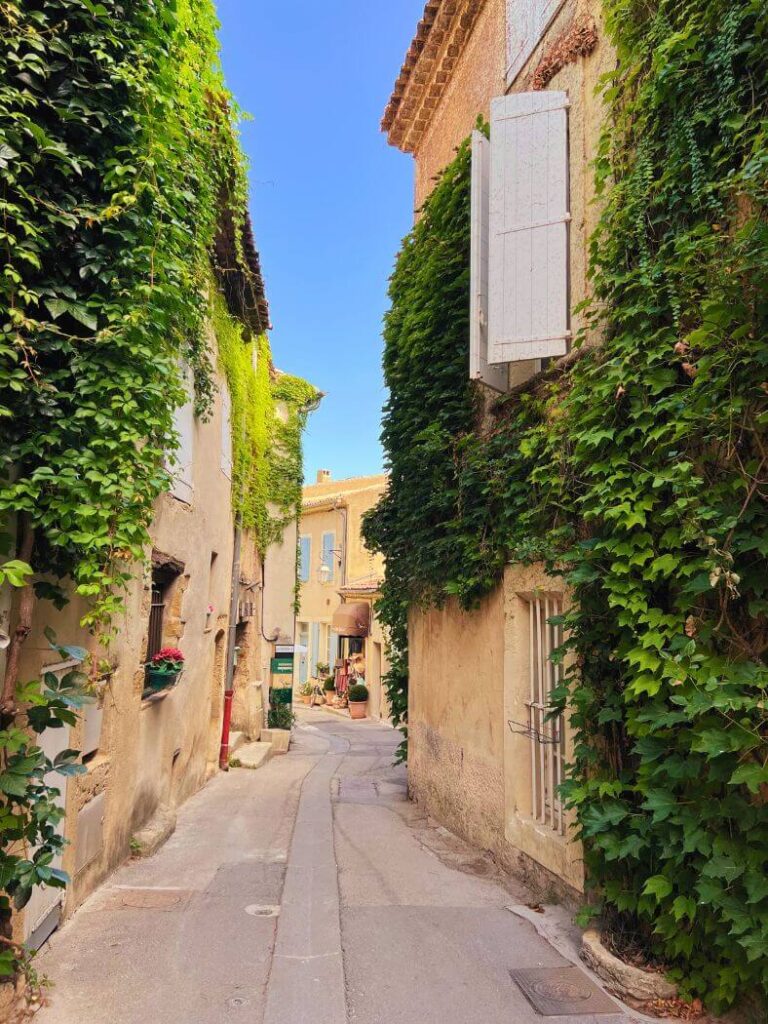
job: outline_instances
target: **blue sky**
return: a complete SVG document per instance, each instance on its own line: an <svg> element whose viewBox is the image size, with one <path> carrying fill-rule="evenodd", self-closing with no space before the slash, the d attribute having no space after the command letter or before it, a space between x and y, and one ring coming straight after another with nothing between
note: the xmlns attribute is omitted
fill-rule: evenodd
<svg viewBox="0 0 768 1024"><path fill-rule="evenodd" d="M411 225L413 214L413 170L411 157L389 147L379 129L380 118L423 8L424 0L324 0L276 3L272 0L218 0L224 70L230 90L253 119L242 125L243 144L250 160L251 208L271 309L273 358L280 369L306 377L327 394L320 410L312 416L305 439L305 479L311 483L318 468L329 468L336 478L381 472L380 417L384 393L381 371L381 320L387 304L387 282L400 241Z"/></svg>

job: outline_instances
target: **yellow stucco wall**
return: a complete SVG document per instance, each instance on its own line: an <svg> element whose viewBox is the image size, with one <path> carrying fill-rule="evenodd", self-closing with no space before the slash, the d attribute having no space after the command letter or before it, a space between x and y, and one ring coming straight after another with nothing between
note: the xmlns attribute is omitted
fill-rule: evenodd
<svg viewBox="0 0 768 1024"><path fill-rule="evenodd" d="M308 536L311 540L311 559L309 579L301 585L299 619L304 622L329 621L339 603L338 589L343 584L369 577L381 578L383 574L383 560L380 555L374 555L365 547L361 533L362 518L365 512L376 504L386 485L386 476L379 475L305 486L304 491L304 505L299 527L299 537ZM340 566L336 558L334 581L322 584L318 579L322 553L322 535L327 532L334 532L336 539L335 546L340 549L342 538L346 537L346 574L343 580L344 565ZM319 502L324 502L318 507L312 507ZM332 507L338 500L338 507Z"/></svg>
<svg viewBox="0 0 768 1024"><path fill-rule="evenodd" d="M561 582L549 579L540 567L508 566L503 583L473 611L463 611L452 598L441 609L412 609L409 618L409 723L408 766L410 794L428 813L474 844L490 851L507 868L527 878L544 896L552 892L569 895L584 888L580 845L574 841L572 815L564 813L564 836L551 824L534 819L531 788L532 738L526 731L530 693L529 598L540 594L566 601ZM570 757L571 735L566 726L565 755Z"/></svg>

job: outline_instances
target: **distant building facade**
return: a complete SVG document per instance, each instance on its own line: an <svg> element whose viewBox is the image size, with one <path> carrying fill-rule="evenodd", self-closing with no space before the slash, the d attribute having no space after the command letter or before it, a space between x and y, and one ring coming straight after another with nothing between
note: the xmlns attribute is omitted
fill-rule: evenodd
<svg viewBox="0 0 768 1024"><path fill-rule="evenodd" d="M389 710L382 679L388 668L384 638L374 607L383 574L383 560L366 549L361 533L362 516L379 500L386 487L386 476L381 475L333 481L328 470L318 472L317 483L305 486L298 539L300 600L297 616L294 686L298 688L318 675L318 665L328 665L344 687L346 670L351 659L364 671L365 683L369 690L368 715L375 720L389 721Z"/></svg>

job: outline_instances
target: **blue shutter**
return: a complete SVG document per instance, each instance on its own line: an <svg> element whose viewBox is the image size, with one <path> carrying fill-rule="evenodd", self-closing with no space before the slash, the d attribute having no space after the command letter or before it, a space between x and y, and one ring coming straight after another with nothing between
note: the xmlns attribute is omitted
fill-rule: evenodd
<svg viewBox="0 0 768 1024"><path fill-rule="evenodd" d="M311 640L310 655L311 677L317 677L317 666L320 659L320 625L318 621L311 624Z"/></svg>
<svg viewBox="0 0 768 1024"><path fill-rule="evenodd" d="M334 570L334 558L335 536L333 532L323 533L322 540L322 565L326 566L330 569L330 574L328 578L329 582L334 580L335 573Z"/></svg>
<svg viewBox="0 0 768 1024"><path fill-rule="evenodd" d="M299 562L299 581L305 582L309 581L311 557L311 538L308 536L302 536L300 539Z"/></svg>
<svg viewBox="0 0 768 1024"><path fill-rule="evenodd" d="M330 672L333 675L334 666L338 656L338 638L337 634L333 633L329 625L329 637L328 652Z"/></svg>

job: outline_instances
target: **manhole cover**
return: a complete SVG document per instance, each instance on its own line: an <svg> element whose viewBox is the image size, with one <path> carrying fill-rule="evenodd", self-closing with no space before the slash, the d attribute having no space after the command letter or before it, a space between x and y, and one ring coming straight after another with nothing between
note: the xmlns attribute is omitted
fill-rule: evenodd
<svg viewBox="0 0 768 1024"><path fill-rule="evenodd" d="M621 1012L618 1006L584 974L577 967L510 970L511 976L536 1011L542 1016L588 1015L593 1014L617 1014Z"/></svg>
<svg viewBox="0 0 768 1024"><path fill-rule="evenodd" d="M139 909L154 909L163 910L175 908L187 902L190 894L183 890L168 890L139 889L126 892L122 895L121 901L124 907Z"/></svg>
<svg viewBox="0 0 768 1024"><path fill-rule="evenodd" d="M144 888L125 886L116 886L100 895L98 902L93 905L93 910L109 911L127 909L170 911L181 909L188 903L192 895L190 890L170 888Z"/></svg>

